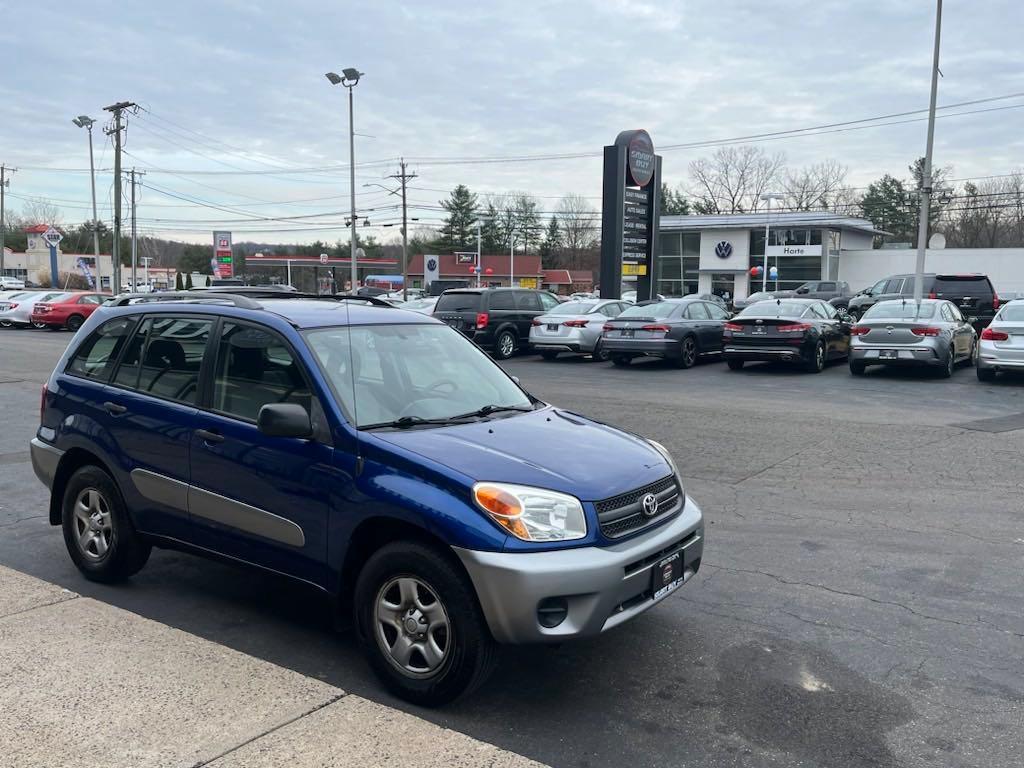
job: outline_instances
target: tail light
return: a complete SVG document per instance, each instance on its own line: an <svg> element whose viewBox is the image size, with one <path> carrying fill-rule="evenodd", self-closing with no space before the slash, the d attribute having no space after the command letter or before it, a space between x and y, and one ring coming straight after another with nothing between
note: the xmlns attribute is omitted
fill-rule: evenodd
<svg viewBox="0 0 1024 768"><path fill-rule="evenodd" d="M476 316L475 326L477 330L482 330L486 328L488 324L489 320L489 315L485 312L480 312Z"/></svg>
<svg viewBox="0 0 1024 768"><path fill-rule="evenodd" d="M723 327L723 331L736 332L743 330L743 326L739 324L728 322L726 322Z"/></svg>
<svg viewBox="0 0 1024 768"><path fill-rule="evenodd" d="M46 304L36 304L33 309L34 312L39 313L48 313L53 309L50 305Z"/></svg>
<svg viewBox="0 0 1024 768"><path fill-rule="evenodd" d="M18 303L9 303L6 308L8 310L12 310L18 307Z"/></svg>
<svg viewBox="0 0 1024 768"><path fill-rule="evenodd" d="M42 424L43 420L44 410L45 412L46 398L48 393L47 384L43 383L41 391L40 404L39 410L40 424Z"/></svg>
<svg viewBox="0 0 1024 768"><path fill-rule="evenodd" d="M936 337L940 335L940 329L936 327L913 327L909 330L916 336L925 337Z"/></svg>
<svg viewBox="0 0 1024 768"><path fill-rule="evenodd" d="M613 325L609 323L607 323L603 325L602 331L605 332L615 329Z"/></svg>
<svg viewBox="0 0 1024 768"><path fill-rule="evenodd" d="M564 326L572 328L582 328L587 326L587 321L582 319L577 319L575 320L570 320L563 323Z"/></svg>
<svg viewBox="0 0 1024 768"><path fill-rule="evenodd" d="M865 326L855 325L850 330L850 336L859 336L868 334L871 329Z"/></svg>
<svg viewBox="0 0 1024 768"><path fill-rule="evenodd" d="M998 295L994 293L993 296L993 310L998 310L1000 306L1000 299Z"/></svg>
<svg viewBox="0 0 1024 768"><path fill-rule="evenodd" d="M1005 341L1009 339L1009 335L1005 332L988 327L981 332L981 340L998 341Z"/></svg>
<svg viewBox="0 0 1024 768"><path fill-rule="evenodd" d="M934 299L938 298L937 294L934 290L929 292L928 298L930 299Z"/></svg>
<svg viewBox="0 0 1024 768"><path fill-rule="evenodd" d="M542 324L539 319L535 318L531 320L531 325L534 326L538 326L542 325Z"/></svg>
<svg viewBox="0 0 1024 768"><path fill-rule="evenodd" d="M670 331L670 327L666 325L656 324L649 324L641 326L641 330L666 333Z"/></svg>
<svg viewBox="0 0 1024 768"><path fill-rule="evenodd" d="M777 331L783 333L801 333L810 330L812 326L808 323L796 323L794 324L781 325L777 327Z"/></svg>

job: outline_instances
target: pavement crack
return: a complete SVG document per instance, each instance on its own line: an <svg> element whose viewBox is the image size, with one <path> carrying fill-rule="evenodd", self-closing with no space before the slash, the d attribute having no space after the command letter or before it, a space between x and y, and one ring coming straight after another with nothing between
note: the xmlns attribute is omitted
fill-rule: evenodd
<svg viewBox="0 0 1024 768"><path fill-rule="evenodd" d="M0 615L0 622L12 617L17 616L33 611L52 606L72 601L81 597L80 595L71 592L66 590L69 596L64 596L58 599L48 602L36 605L6 614Z"/></svg>

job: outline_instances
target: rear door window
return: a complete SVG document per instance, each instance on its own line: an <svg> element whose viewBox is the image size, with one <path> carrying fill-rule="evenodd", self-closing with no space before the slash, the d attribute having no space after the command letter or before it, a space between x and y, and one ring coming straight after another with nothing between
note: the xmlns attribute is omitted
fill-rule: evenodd
<svg viewBox="0 0 1024 768"><path fill-rule="evenodd" d="M687 305L682 316L686 319L697 320L710 319L704 303L700 302L694 302Z"/></svg>
<svg viewBox="0 0 1024 768"><path fill-rule="evenodd" d="M479 311L481 295L478 293L446 293L441 295L435 306L435 312L475 312Z"/></svg>
<svg viewBox="0 0 1024 768"><path fill-rule="evenodd" d="M199 375L213 320L204 318L192 318L161 315L148 317L142 324L126 349L114 377L113 383L155 396L194 406L197 401Z"/></svg>
<svg viewBox="0 0 1024 768"><path fill-rule="evenodd" d="M122 349L130 336L135 324L135 317L123 317L110 320L99 327L81 344L68 365L66 372L73 375L100 381L107 381Z"/></svg>
<svg viewBox="0 0 1024 768"><path fill-rule="evenodd" d="M904 281L902 278L894 278L887 281L882 292L886 294L899 294L902 288Z"/></svg>
<svg viewBox="0 0 1024 768"><path fill-rule="evenodd" d="M514 310L516 307L514 294L510 291L500 291L493 293L490 297L489 306L489 310Z"/></svg>
<svg viewBox="0 0 1024 768"><path fill-rule="evenodd" d="M527 311L543 311L539 294L532 291L522 291L517 293L516 298L517 309Z"/></svg>
<svg viewBox="0 0 1024 768"><path fill-rule="evenodd" d="M559 305L561 303L554 296L545 292L537 294L545 310L549 310Z"/></svg>
<svg viewBox="0 0 1024 768"><path fill-rule="evenodd" d="M724 320L729 319L730 315L728 311L717 305L709 304L706 307L710 315L712 320Z"/></svg>
<svg viewBox="0 0 1024 768"><path fill-rule="evenodd" d="M833 282L822 282L818 284L817 291L822 292L835 292L836 288L836 284Z"/></svg>

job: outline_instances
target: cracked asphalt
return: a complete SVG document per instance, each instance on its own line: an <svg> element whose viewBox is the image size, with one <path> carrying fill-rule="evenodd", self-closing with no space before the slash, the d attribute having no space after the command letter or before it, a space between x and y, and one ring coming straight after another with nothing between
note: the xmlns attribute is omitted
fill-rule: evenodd
<svg viewBox="0 0 1024 768"><path fill-rule="evenodd" d="M46 496L27 463L26 443L35 430L39 387L69 337L65 334L0 331L0 563L388 704L512 751L555 766L1019 766L1024 748L1024 567L1024 430L994 431L981 421L1024 414L1024 378L981 385L967 368L947 381L911 372L875 372L854 380L842 364L814 376L775 366L750 366L737 373L716 362L680 372L650 360L622 369L570 357L549 363L528 355L505 364L534 394L553 403L657 439L673 451L689 492L706 512L707 538L702 570L689 585L639 619L601 638L554 648L506 649L498 672L478 695L439 712L412 709L384 695L366 669L350 636L333 632L318 596L285 581L162 550L129 585L114 588L84 583L69 564L59 533L45 522Z"/></svg>

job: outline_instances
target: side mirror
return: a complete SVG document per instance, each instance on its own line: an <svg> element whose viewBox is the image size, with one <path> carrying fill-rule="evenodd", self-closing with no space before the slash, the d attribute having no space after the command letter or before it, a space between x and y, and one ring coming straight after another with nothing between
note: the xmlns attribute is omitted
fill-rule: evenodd
<svg viewBox="0 0 1024 768"><path fill-rule="evenodd" d="M309 438L314 434L310 415L307 410L298 404L290 403L275 403L262 406L257 417L257 428L263 434L276 437Z"/></svg>
<svg viewBox="0 0 1024 768"><path fill-rule="evenodd" d="M520 384L520 378L517 376L515 376L514 375L510 377L513 382L518 385Z"/></svg>
<svg viewBox="0 0 1024 768"><path fill-rule="evenodd" d="M809 289L805 287L801 287L796 290L797 295L798 294L805 294L809 293Z"/></svg>
<svg viewBox="0 0 1024 768"><path fill-rule="evenodd" d="M978 317L974 316L971 316L966 319L966 322L972 326L973 326L978 323Z"/></svg>

